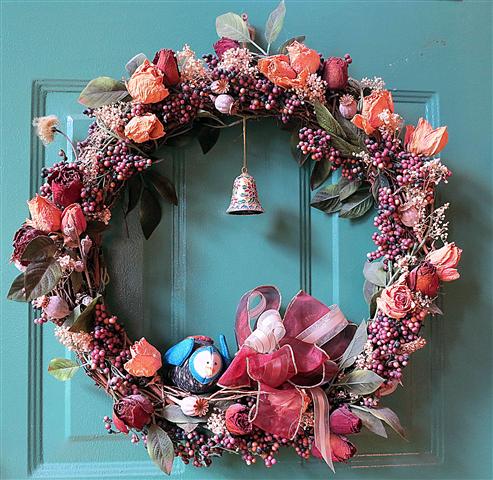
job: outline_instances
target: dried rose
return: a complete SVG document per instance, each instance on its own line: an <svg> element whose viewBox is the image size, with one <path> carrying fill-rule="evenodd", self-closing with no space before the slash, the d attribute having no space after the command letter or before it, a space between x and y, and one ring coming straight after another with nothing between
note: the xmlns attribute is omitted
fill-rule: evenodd
<svg viewBox="0 0 493 480"><path fill-rule="evenodd" d="M44 302L43 311L50 319L61 319L66 317L70 314L70 310L68 305L66 301L62 298L56 295L52 296L46 297L46 301Z"/></svg>
<svg viewBox="0 0 493 480"><path fill-rule="evenodd" d="M436 267L439 278L443 281L452 281L458 279L460 275L456 268L461 258L462 250L455 245L455 243L449 243L437 250L433 250L426 255L426 260Z"/></svg>
<svg viewBox="0 0 493 480"><path fill-rule="evenodd" d="M225 415L226 427L229 432L235 435L245 435L251 432L252 428L252 424L249 420L248 415L248 408L244 405L236 403L227 408Z"/></svg>
<svg viewBox="0 0 493 480"><path fill-rule="evenodd" d="M260 72L270 80L274 84L284 88L292 88L298 86L302 86L306 84L308 77L308 71L304 70L298 75L289 63L290 59L287 55L274 55L272 56L266 57L259 60L257 65Z"/></svg>
<svg viewBox="0 0 493 480"><path fill-rule="evenodd" d="M377 307L386 315L392 318L397 319L405 317L407 313L415 307L411 290L405 284L398 282L384 289L381 295L377 300Z"/></svg>
<svg viewBox="0 0 493 480"><path fill-rule="evenodd" d="M424 118L420 118L416 127L410 125L406 126L405 145L408 151L412 153L419 154L429 157L437 154L445 147L448 141L448 137L447 126L434 129Z"/></svg>
<svg viewBox="0 0 493 480"><path fill-rule="evenodd" d="M124 364L125 370L132 375L140 377L153 377L162 365L161 353L143 337L138 341L133 344L130 348L132 358Z"/></svg>
<svg viewBox="0 0 493 480"><path fill-rule="evenodd" d="M362 113L355 115L352 121L357 127L365 131L366 134L370 135L377 129L385 124L385 121L381 114L385 111L392 113L394 112L394 108L392 96L390 92L386 90L375 90L370 95L363 98L363 106Z"/></svg>
<svg viewBox="0 0 493 480"><path fill-rule="evenodd" d="M426 262L415 268L407 275L406 282L410 289L414 291L418 291L429 297L434 297L437 295L440 283L437 270L430 262Z"/></svg>
<svg viewBox="0 0 493 480"><path fill-rule="evenodd" d="M333 433L343 435L354 433L358 433L361 429L362 425L361 419L351 412L351 410L345 405L338 408L331 413L330 418L330 431Z"/></svg>
<svg viewBox="0 0 493 480"><path fill-rule="evenodd" d="M316 72L320 65L320 56L316 51L307 47L302 43L294 40L287 48L289 58L289 62L292 69L298 74L304 71L307 71L311 74Z"/></svg>
<svg viewBox="0 0 493 480"><path fill-rule="evenodd" d="M240 48L240 44L236 41L225 37L221 37L213 46L214 50L219 59L222 59L222 57L225 51L232 49Z"/></svg>
<svg viewBox="0 0 493 480"><path fill-rule="evenodd" d="M327 83L328 87L332 90L340 90L344 89L347 85L348 81L348 64L345 59L337 57L331 57L324 61L322 77Z"/></svg>
<svg viewBox="0 0 493 480"><path fill-rule="evenodd" d="M335 462L343 462L354 456L357 450L355 446L344 437L331 433L330 438L332 460Z"/></svg>
<svg viewBox="0 0 493 480"><path fill-rule="evenodd" d="M160 49L155 55L153 62L156 66L156 67L160 69L163 74L164 78L163 82L165 86L174 86L178 84L180 79L180 75L178 69L177 62L174 51L170 49Z"/></svg>
<svg viewBox="0 0 493 480"><path fill-rule="evenodd" d="M156 116L155 114L148 114L141 116L136 116L132 118L125 128L125 136L137 143L142 143L151 140L155 140L164 136L165 134L163 125Z"/></svg>
<svg viewBox="0 0 493 480"><path fill-rule="evenodd" d="M58 171L53 175L48 178L52 193L54 203L62 207L66 207L71 204L79 201L81 197L81 192L83 185L80 171L76 168L71 167L67 167Z"/></svg>
<svg viewBox="0 0 493 480"><path fill-rule="evenodd" d="M127 84L127 88L129 93L135 101L141 102L145 104L156 103L162 100L168 96L169 92L164 83L164 76L160 69L158 68L146 59L136 70L132 75Z"/></svg>
<svg viewBox="0 0 493 480"><path fill-rule="evenodd" d="M375 393L376 396L379 397L387 396L393 393L397 388L399 384L399 380L391 380L383 383Z"/></svg>
<svg viewBox="0 0 493 480"><path fill-rule="evenodd" d="M420 218L419 211L416 206L413 202L409 201L398 207L398 215L402 223L406 226L410 227L414 227L418 223Z"/></svg>
<svg viewBox="0 0 493 480"><path fill-rule="evenodd" d="M64 210L62 214L61 225L62 231L65 237L73 241L77 241L80 235L85 231L87 227L87 223L81 207L79 203L74 203L74 204L67 206Z"/></svg>
<svg viewBox="0 0 493 480"><path fill-rule="evenodd" d="M34 198L27 202L32 219L27 221L28 224L36 229L46 233L55 232L60 230L62 212L58 209L54 203L42 196L37 194Z"/></svg>
<svg viewBox="0 0 493 480"><path fill-rule="evenodd" d="M209 403L207 399L195 396L188 396L181 400L180 405L181 410L185 415L192 416L197 416L199 417L207 415Z"/></svg>
<svg viewBox="0 0 493 480"><path fill-rule="evenodd" d="M45 233L40 230L38 230L24 223L19 230L15 234L13 240L13 253L11 257L11 261L16 263L16 266L20 269L25 268L30 262L25 261L21 261L22 254L29 243L35 238Z"/></svg>
<svg viewBox="0 0 493 480"><path fill-rule="evenodd" d="M113 407L113 421L116 427L119 430L124 433L128 433L128 428L133 428L140 430L146 425L150 423L154 409L152 404L147 397L139 394L125 397L115 403Z"/></svg>

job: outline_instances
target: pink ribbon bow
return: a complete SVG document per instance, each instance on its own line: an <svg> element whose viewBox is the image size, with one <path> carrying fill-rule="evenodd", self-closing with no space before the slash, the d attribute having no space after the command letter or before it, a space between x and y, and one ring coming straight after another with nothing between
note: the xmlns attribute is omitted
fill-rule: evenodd
<svg viewBox="0 0 493 480"><path fill-rule="evenodd" d="M328 352L342 353L339 338L347 345L347 337L342 333L349 323L337 305L328 307L301 290L291 301L282 320L280 313L281 295L275 286L260 286L243 295L237 308L235 330L239 350L228 368L220 378L217 384L228 388L251 387L253 383L259 386L259 396L252 420L255 425L265 431L287 438L293 438L296 434L309 401L304 389L308 389L314 405L314 419L315 445L328 465L333 468L330 448L329 403L326 395L320 387L336 374L338 369ZM255 324L253 331L251 324L253 320Z"/></svg>

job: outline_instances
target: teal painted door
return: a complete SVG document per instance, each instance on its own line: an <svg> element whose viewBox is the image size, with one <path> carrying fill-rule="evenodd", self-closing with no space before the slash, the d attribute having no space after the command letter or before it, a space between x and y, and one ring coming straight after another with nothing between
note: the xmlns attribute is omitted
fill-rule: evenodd
<svg viewBox="0 0 493 480"><path fill-rule="evenodd" d="M447 286L443 304L446 316L427 322L428 348L416 355L404 378L405 388L388 401L409 431L409 443L392 436L387 440L365 434L358 438L359 456L348 466L338 466L337 478L382 478L491 479L491 277L492 133L491 108L491 2L333 2L288 0L283 40L304 33L310 46L329 55L352 54L351 75L356 78L382 76L393 91L397 110L411 123L424 114L434 125L448 124L451 138L444 155L454 174L442 197L451 201L452 238L464 249L461 281ZM81 375L64 385L45 374L49 358L67 354L52 336L51 327L35 327L27 307L2 300L16 271L8 264L11 236L27 214L26 201L38 187L40 167L55 162L60 144L50 146L45 154L31 132L31 117L54 112L75 140L84 138L88 123L75 99L86 80L101 75L122 77L124 63L136 52L154 53L158 48L180 48L186 41L199 53L209 52L215 39L214 19L224 11L248 12L252 24L261 26L275 3L268 1L27 2L1 1L2 76L1 177L1 380L0 477L4 479L63 478L150 479L163 475L150 463L142 446L105 433L101 418L112 410L110 400ZM341 222L309 208L308 170L299 170L289 153L288 135L269 122L253 122L249 129L249 160L266 212L263 216L233 217L225 215L233 180L241 164L241 137L239 127L223 133L217 146L204 157L197 146L185 147L160 167L175 179L180 199L178 208L165 206L162 224L148 242L143 240L134 215L129 218L129 237L121 218L115 218L107 243L110 260L112 306L135 337L144 335L163 348L185 335L202 333L215 337L224 332L231 342L235 306L243 292L261 283L278 284L286 301L302 287L326 302L338 302L350 320L358 322L367 314L361 291L363 258L371 248L372 219ZM293 478L328 478L332 474L320 463L303 464L293 456L284 455L273 470L244 466L235 458L223 458L207 470L194 470L177 463L174 477L186 479Z"/></svg>

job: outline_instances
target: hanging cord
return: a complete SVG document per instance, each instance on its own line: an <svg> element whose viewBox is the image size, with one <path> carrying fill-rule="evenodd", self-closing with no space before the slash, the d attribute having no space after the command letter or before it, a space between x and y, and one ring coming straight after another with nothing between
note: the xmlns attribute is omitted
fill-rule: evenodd
<svg viewBox="0 0 493 480"><path fill-rule="evenodd" d="M247 157L246 136L246 121L247 123L246 117L243 117L243 162L242 173L245 174L248 172L247 167Z"/></svg>

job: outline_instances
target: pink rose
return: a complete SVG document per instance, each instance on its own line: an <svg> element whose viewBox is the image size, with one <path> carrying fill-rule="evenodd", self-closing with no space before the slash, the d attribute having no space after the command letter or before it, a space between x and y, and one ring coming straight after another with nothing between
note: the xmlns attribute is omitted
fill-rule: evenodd
<svg viewBox="0 0 493 480"><path fill-rule="evenodd" d="M174 51L170 49L162 49L156 53L153 62L162 72L164 77L163 83L167 86L174 86L179 83L180 75L178 69L177 62Z"/></svg>
<svg viewBox="0 0 493 480"><path fill-rule="evenodd" d="M113 421L116 427L123 433L128 433L128 427L140 430L146 425L150 423L154 409L152 404L147 397L139 394L125 397L115 403L113 409Z"/></svg>
<svg viewBox="0 0 493 480"><path fill-rule="evenodd" d="M49 233L59 231L61 226L61 218L62 212L58 209L54 203L42 196L37 194L34 198L27 202L31 216L31 220L26 221L30 226L45 233Z"/></svg>
<svg viewBox="0 0 493 480"><path fill-rule="evenodd" d="M403 283L395 283L392 285L384 289L381 295L377 300L377 307L386 315L392 318L397 319L405 317L407 313L413 309L415 305L413 299L412 291Z"/></svg>
<svg viewBox="0 0 493 480"><path fill-rule="evenodd" d="M462 250L454 245L456 243L450 243L437 250L433 250L426 255L426 260L436 267L438 277L443 281L452 281L458 279L460 275L456 268L461 258Z"/></svg>
<svg viewBox="0 0 493 480"><path fill-rule="evenodd" d="M235 435L244 435L250 433L252 429L252 424L248 418L248 410L246 406L241 404L236 403L227 408L225 415L226 427L229 432Z"/></svg>
<svg viewBox="0 0 493 480"><path fill-rule="evenodd" d="M63 234L69 239L76 242L80 235L85 231L87 227L87 223L81 207L79 203L75 203L66 207L63 212L61 222L61 226Z"/></svg>
<svg viewBox="0 0 493 480"><path fill-rule="evenodd" d="M329 89L334 90L340 90L344 89L347 85L348 79L348 64L343 58L333 57L328 58L330 59L325 60L324 65L322 77L327 82Z"/></svg>
<svg viewBox="0 0 493 480"><path fill-rule="evenodd" d="M437 295L439 287L439 277L436 269L430 262L426 262L414 269L407 275L406 282L410 289L414 291L418 291L429 297L434 297Z"/></svg>
<svg viewBox="0 0 493 480"><path fill-rule="evenodd" d="M236 41L225 37L223 37L217 41L213 46L215 52L219 59L222 59L222 57L225 51L232 49L240 48L240 44Z"/></svg>
<svg viewBox="0 0 493 480"><path fill-rule="evenodd" d="M330 431L336 434L345 435L353 433L358 433L361 429L362 423L361 419L351 412L351 410L345 405L338 408L331 413L330 418Z"/></svg>
<svg viewBox="0 0 493 480"><path fill-rule="evenodd" d="M343 462L354 456L356 452L356 447L344 437L330 432L331 456L333 462ZM316 458L322 459L322 455L316 446L313 443L311 453Z"/></svg>

